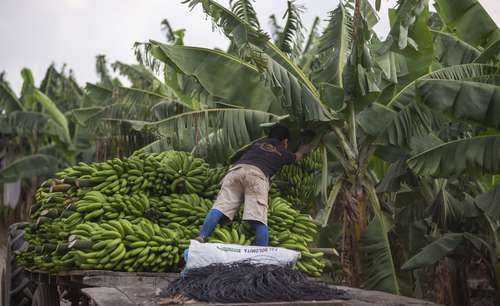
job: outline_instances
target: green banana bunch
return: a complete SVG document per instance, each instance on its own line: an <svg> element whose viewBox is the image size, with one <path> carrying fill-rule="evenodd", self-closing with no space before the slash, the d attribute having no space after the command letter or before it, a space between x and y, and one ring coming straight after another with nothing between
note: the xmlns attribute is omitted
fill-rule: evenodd
<svg viewBox="0 0 500 306"><path fill-rule="evenodd" d="M132 195L127 195L115 194L111 196L107 196L97 191L88 191L83 197L83 198L75 203L76 212L70 215L66 220L70 225L75 225L82 221L88 221L100 219L107 220L122 219L120 218L132 219L140 217L150 210L150 203L149 198L144 192L138 192Z"/></svg>
<svg viewBox="0 0 500 306"><path fill-rule="evenodd" d="M56 173L57 178L58 177L65 178L71 178L69 177L76 178L81 177L85 175L89 175L98 170L94 167L96 163L88 164L83 162L79 162L77 165L70 167Z"/></svg>
<svg viewBox="0 0 500 306"><path fill-rule="evenodd" d="M105 162L93 165L97 170L92 173L88 179L92 180L92 182L96 184L92 189L109 195L116 193L120 193L124 194L146 188L147 183L144 182L144 179L138 179L137 175L141 175L142 173L140 169L143 163L135 158L127 158L123 159L115 158Z"/></svg>
<svg viewBox="0 0 500 306"><path fill-rule="evenodd" d="M236 224L231 225L233 226L227 228L225 227L216 227L212 235L208 238L208 242L213 243L225 243L232 244L247 245L251 245L254 240L254 237L250 237L244 233L240 227Z"/></svg>
<svg viewBox="0 0 500 306"><path fill-rule="evenodd" d="M290 203L282 198L275 198L270 201L270 211L268 221L269 227L270 245L282 247L293 250L300 251L302 256L300 261L297 264L297 268L313 276L320 276L325 265L322 259L323 253L311 253L307 245L313 242L314 236L317 232L317 226L309 215L299 213L299 212L291 207Z"/></svg>
<svg viewBox="0 0 500 306"><path fill-rule="evenodd" d="M29 242L28 247L17 255L17 259L23 266L50 271L58 271L71 269L72 266L70 262L62 260L63 255L68 251L67 247L68 243L64 244L69 234L67 231L67 227L62 220L58 219L59 220L51 220L51 222L37 223L32 224L24 228L25 232L24 239Z"/></svg>
<svg viewBox="0 0 500 306"><path fill-rule="evenodd" d="M218 167L220 168L211 168L207 170L207 178L205 182L203 196L207 198L213 198L218 194L220 187L220 183L227 171L227 168L223 167Z"/></svg>
<svg viewBox="0 0 500 306"><path fill-rule="evenodd" d="M322 160L323 156L322 153L320 149L316 149L305 156L306 157L297 163L304 168L311 169L320 169L322 165Z"/></svg>
<svg viewBox="0 0 500 306"><path fill-rule="evenodd" d="M171 222L165 227L167 228L176 231L182 239L179 244L179 245L182 250L183 251L189 247L190 240L195 238L199 235L200 227L201 226L196 226L192 225L186 226L175 222Z"/></svg>
<svg viewBox="0 0 500 306"><path fill-rule="evenodd" d="M164 169L172 173L172 182L170 185L170 193L193 193L202 194L204 190L204 183L207 179L207 175L208 165L202 159L193 157L192 155L184 152L175 152L178 154L172 154L169 159L165 160L164 165Z"/></svg>
<svg viewBox="0 0 500 306"><path fill-rule="evenodd" d="M202 224L206 215L213 205L212 201L202 198L195 194L172 194L169 196L162 197L163 203L167 203L162 214L166 219L184 226L198 226Z"/></svg>
<svg viewBox="0 0 500 306"><path fill-rule="evenodd" d="M131 195L126 195L116 194L112 196L108 197L108 211L109 215L104 215L105 219L112 220L118 218L125 218L131 220L138 218L146 214L151 208L150 199L146 193L142 192L137 192ZM106 210L106 207L103 208Z"/></svg>
<svg viewBox="0 0 500 306"><path fill-rule="evenodd" d="M268 195L269 198L273 198L282 197L281 193L280 192L278 187L274 181L271 183L270 189Z"/></svg>
<svg viewBox="0 0 500 306"><path fill-rule="evenodd" d="M182 251L186 246L186 241L180 237L176 231L162 227L145 219L139 219L135 224L125 219L120 219L98 224L89 222L78 225L71 233L69 249L79 248L70 252L77 268L86 269L99 269L132 271L148 271L159 272L178 267L180 262ZM90 242L90 248L85 244Z"/></svg>
<svg viewBox="0 0 500 306"><path fill-rule="evenodd" d="M282 197L284 197L296 207L300 209L306 209L314 199L313 198L315 194L316 186L314 179L315 175L320 171L322 163L322 155L321 150L315 150L309 154L303 159L291 165L284 166L278 174L276 179L281 182L279 190Z"/></svg>
<svg viewBox="0 0 500 306"><path fill-rule="evenodd" d="M47 209L60 209L64 207L65 199L65 195L61 192L49 193L42 191L38 191L35 196L35 203L30 209L30 216L33 220L41 216L41 212Z"/></svg>
<svg viewBox="0 0 500 306"><path fill-rule="evenodd" d="M63 182L81 187L91 187L95 190L106 194L135 192L146 188L150 182L144 181L143 172L144 164L142 159L137 155L126 158L116 158L100 163L94 163L88 164L81 162L77 165L56 173L56 176L60 177Z"/></svg>

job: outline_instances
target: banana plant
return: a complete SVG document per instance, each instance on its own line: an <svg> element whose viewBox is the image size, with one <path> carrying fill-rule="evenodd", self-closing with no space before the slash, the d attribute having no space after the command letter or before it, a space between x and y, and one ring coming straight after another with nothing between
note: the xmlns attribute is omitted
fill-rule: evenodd
<svg viewBox="0 0 500 306"><path fill-rule="evenodd" d="M367 0L343 1L331 12L328 24L319 37L312 39L302 62L282 42L294 42L287 33L299 30L301 23L295 18L286 22L285 27L275 27L275 43L259 27L250 1L233 1L229 9L211 0L186 0L190 8L200 5L229 39L232 47L229 52L167 44L152 41L147 45L151 54L165 69L195 80L204 93L229 109L244 109L264 112L278 116L297 128L314 128L323 136L322 145L326 151L325 166L329 159L337 162L343 169L336 177L334 185L324 192L325 204L318 220L339 220L343 223L342 244L342 259L349 284L397 293L401 292L398 278L399 268L395 265L389 237L395 215L381 203L381 194L375 189L380 180L374 179L369 168L370 161L376 156L385 160L403 155L413 173L424 177L457 175L462 173L493 174L498 173L498 145L496 133L499 121L494 110L498 109L495 56L490 56L496 45L464 42L453 30L457 23L455 19L441 17L445 28L432 32L428 25L428 3L424 0L401 1L398 7L390 11L391 31L387 39L381 42L371 30L377 20L376 11ZM418 143L418 137L429 133L442 125L456 121L472 122L487 127L489 134L476 134L472 137L450 139L439 144L425 140L422 146L427 149L416 153L410 149L411 142ZM448 14L453 1L442 0L438 16ZM329 216L336 205L342 205L339 216ZM452 42L461 47L450 51ZM447 52L454 52L455 59L450 59ZM288 19L297 11L291 12L289 3ZM163 136L171 137L171 130Z"/></svg>
<svg viewBox="0 0 500 306"><path fill-rule="evenodd" d="M410 168L413 176L417 174L420 178L420 183L409 188L405 185L398 193L401 203L401 215L395 215L401 241L411 241L404 249L408 256L414 255L428 243L441 239L447 239L447 235L463 236L458 227L464 211L473 211L467 200L461 201L456 199L471 199L485 191L484 186L477 190L469 191L455 179L465 175L474 175L478 178L497 173L499 128L495 109L499 105L494 93L498 90L497 76L498 72L498 59L490 55L495 46L495 42L482 45L464 40L462 35L453 30L454 25L441 14L452 14L455 6L443 1L437 1L443 7L437 16L444 27L432 31L434 52L433 70L410 83L400 92L384 103L376 103L360 114L359 122L366 132L375 137L385 146L395 146L408 148L401 156ZM468 301L466 291L456 288L463 288L466 281L463 273L459 273L464 266L456 265L453 260L445 261L452 271L457 271L456 281L461 285L453 285L454 295L461 297L456 301ZM497 243L493 229L481 238L483 242L480 248L494 250ZM473 0L473 13L495 31L499 29L486 18L481 18L485 13L477 2ZM421 189L422 186L441 186L426 196L417 196L411 191ZM369 124L367 119L377 112L385 122L378 131L376 124ZM495 267L495 256L491 257L492 251L487 251L485 257L492 259L486 261L490 267ZM418 259L424 261L429 252L420 253ZM454 112L444 108L441 103L448 104L454 108ZM485 185L476 179L470 179L475 186ZM498 277L493 273L491 279L493 284L498 283ZM430 235L430 240L411 237ZM413 281L420 276L417 271L413 271ZM437 261L427 262L427 266L433 266ZM467 233L469 239L478 233ZM421 214L426 206L429 207L425 214ZM489 224L481 219L478 224ZM413 266L404 264L404 268L409 269ZM430 183L422 184L423 178ZM393 117L388 113L395 110ZM488 108L477 113L483 107ZM483 62L480 58L489 59ZM379 112L376 108L385 109ZM376 129L370 131L370 126Z"/></svg>
<svg viewBox="0 0 500 306"><path fill-rule="evenodd" d="M54 93L54 85L49 82L55 82L54 67L52 66L48 69L46 77L42 83L42 88L36 89L31 71L25 68L22 72L24 80L20 97L19 98L4 80L0 86L1 95L0 102L0 108L4 110L1 120L4 126L3 133L9 139L10 145L6 147L12 150L12 154L22 158L6 158L10 161L0 173L1 181L7 182L35 176L41 176L51 173L63 164L74 162L75 154L73 149L69 123L67 118L52 99L47 96L42 90L50 93L57 97ZM56 157L51 152L55 150L59 153ZM67 82L72 82L72 78L68 78ZM62 73L58 77L62 79Z"/></svg>
<svg viewBox="0 0 500 306"><path fill-rule="evenodd" d="M474 189L474 182L461 177L459 182L455 179L440 180L445 182L427 205L425 199L417 203L416 198L425 198L416 196L417 192L412 192L413 200L405 201L416 204L414 211L420 210L420 214L409 215L409 205L402 205L406 210L405 217L398 228L410 234L413 228L415 238L411 239L414 245L405 262L402 266L402 270L411 270L413 277L424 279L420 269L440 266L445 273L450 276L450 291L435 288L442 293L436 293L440 303L448 303L452 300L454 305L468 305L470 298L467 288L467 275L466 270L473 260L479 259L489 273L485 277L490 280L493 287L496 287L497 277L496 272L498 252L498 215L495 208L498 203L498 197L499 185L494 186L489 191L483 192Z"/></svg>
<svg viewBox="0 0 500 306"><path fill-rule="evenodd" d="M2 144L0 178L1 188L6 200L3 204L15 209L19 218L24 218L32 202L39 178L53 173L66 165L74 163L77 157L77 150L74 145L72 135L76 125L72 121L72 117L63 112L79 105L83 94L71 74L67 74L64 67L59 72L52 64L48 69L40 87L36 87L31 71L25 68L21 73L24 80L20 97L12 90L4 77L0 78L0 124L1 128L0 137ZM16 207L19 203L24 204Z"/></svg>

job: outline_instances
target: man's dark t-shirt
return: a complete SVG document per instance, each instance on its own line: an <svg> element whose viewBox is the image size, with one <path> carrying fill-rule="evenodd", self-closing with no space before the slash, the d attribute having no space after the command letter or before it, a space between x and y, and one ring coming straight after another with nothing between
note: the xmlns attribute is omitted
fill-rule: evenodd
<svg viewBox="0 0 500 306"><path fill-rule="evenodd" d="M262 170L267 177L271 177L285 165L293 163L295 160L295 154L292 153L285 148L278 139L266 138L253 144L248 150L235 164L246 164L255 166Z"/></svg>

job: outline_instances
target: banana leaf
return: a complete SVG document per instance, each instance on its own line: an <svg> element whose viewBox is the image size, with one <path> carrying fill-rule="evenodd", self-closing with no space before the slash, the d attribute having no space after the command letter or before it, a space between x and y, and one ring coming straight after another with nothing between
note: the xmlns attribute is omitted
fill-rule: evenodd
<svg viewBox="0 0 500 306"><path fill-rule="evenodd" d="M424 10L427 6L427 0L410 0L401 2L401 5L395 10L390 10L391 20L391 30L384 44L384 48L379 52L383 53L387 52L392 47L394 52L395 51L406 49L409 44L414 48L418 48L418 46L410 33L418 17Z"/></svg>
<svg viewBox="0 0 500 306"><path fill-rule="evenodd" d="M428 267L433 265L443 258L451 254L458 252L458 249L468 242L470 246L479 249L485 247L491 255L494 251L489 244L479 237L473 234L465 232L466 233L446 233L437 240L425 246L422 250L407 261L402 267L403 270L410 270ZM470 253L470 249L465 252Z"/></svg>
<svg viewBox="0 0 500 306"><path fill-rule="evenodd" d="M360 245L362 280L362 287L373 290L379 290L399 294L399 285L392 257L390 246L387 238L388 230L381 220L381 216L375 216L370 222L368 226L363 232L359 241Z"/></svg>
<svg viewBox="0 0 500 306"><path fill-rule="evenodd" d="M236 15L242 20L247 23L251 26L256 30L260 29L260 25L258 20L257 15L252 5L252 0L230 0L230 4L232 12Z"/></svg>
<svg viewBox="0 0 500 306"><path fill-rule="evenodd" d="M433 242L426 246L418 253L408 260L401 268L404 270L409 270L421 268L431 266L436 263L441 259L455 251L464 241L464 234L460 233L446 233L439 239Z"/></svg>
<svg viewBox="0 0 500 306"><path fill-rule="evenodd" d="M311 64L315 54L316 45L319 39L318 28L321 20L319 16L316 16L310 28L308 37L304 46L299 65L306 75L310 72Z"/></svg>
<svg viewBox="0 0 500 306"><path fill-rule="evenodd" d="M114 70L119 72L122 75L126 77L130 81L131 85L130 87L145 89L149 90L158 85L161 87L163 86L153 73L149 70L143 65L134 64L134 65L127 64L117 61L111 65Z"/></svg>
<svg viewBox="0 0 500 306"><path fill-rule="evenodd" d="M82 106L83 107L90 107L95 106L102 107L113 103L113 93L112 89L107 88L97 84L87 83L85 88L86 92L86 96L87 98Z"/></svg>
<svg viewBox="0 0 500 306"><path fill-rule="evenodd" d="M500 163L497 162L500 160L500 135L490 135L488 136L480 136L448 142L427 150L409 159L408 162L409 167L417 174L422 175L430 175L436 177L446 177L464 174L496 174L500 173Z"/></svg>
<svg viewBox="0 0 500 306"><path fill-rule="evenodd" d="M499 38L481 53L480 56L475 59L475 62L480 63L486 63L495 59L496 58L498 59L500 55L500 38Z"/></svg>
<svg viewBox="0 0 500 306"><path fill-rule="evenodd" d="M317 96L312 92L302 83L297 79L287 70L273 61L269 61L268 74L273 92L280 102L283 110L290 115L290 119L297 121L301 125L310 122L328 122L334 118L323 105Z"/></svg>
<svg viewBox="0 0 500 306"><path fill-rule="evenodd" d="M494 21L477 0L436 0L434 5L439 15L449 31L456 34L457 36L471 45L476 47L481 46L485 48L500 38L500 30Z"/></svg>
<svg viewBox="0 0 500 306"><path fill-rule="evenodd" d="M494 220L500 220L500 183L499 183L488 191L476 197L474 201L478 207L482 210Z"/></svg>
<svg viewBox="0 0 500 306"><path fill-rule="evenodd" d="M276 46L285 53L289 54L293 58L295 59L301 56L302 50L302 45L304 41L304 35L303 33L304 27L302 23L301 15L304 10L304 6L298 5L292 1L287 1L287 9L283 17L286 18L285 26L279 36L279 38L276 42Z"/></svg>
<svg viewBox="0 0 500 306"><path fill-rule="evenodd" d="M127 120L121 122L128 124L133 128L140 131L151 131L158 135L159 139L145 148L147 151L154 152L158 150L169 149L188 151L204 157L211 163L225 163L230 155L236 152L243 146L265 135L261 125L265 123L279 121L281 117L269 113L246 109L224 109L218 108L187 112L156 122L146 122Z"/></svg>
<svg viewBox="0 0 500 306"><path fill-rule="evenodd" d="M61 141L67 143L67 144L71 143L71 139L67 119L63 113L59 110L55 104L51 99L41 92L35 89L33 97L36 101L40 103L50 117L58 126L61 130Z"/></svg>
<svg viewBox="0 0 500 306"><path fill-rule="evenodd" d="M403 86L413 81L417 78L428 73L433 61L433 47L432 34L427 26L428 14L428 9L427 0L411 0L407 1L404 1L400 8L398 8L398 16L401 16L401 11L408 3L415 2L415 8L410 14L415 14L415 23L408 28L408 38L407 47L398 49L394 48L392 50L404 56L408 69L408 73L405 75L400 77L398 81L398 86ZM403 15L403 21L404 23L408 15ZM404 25L400 25L400 29L404 29ZM393 23L391 30L395 27ZM402 42L401 37L398 42ZM411 18L409 22L411 23L412 18Z"/></svg>
<svg viewBox="0 0 500 306"><path fill-rule="evenodd" d="M445 67L450 66L475 62L478 62L477 59L480 55L480 51L452 34L433 30L431 30L434 47L434 58Z"/></svg>
<svg viewBox="0 0 500 306"><path fill-rule="evenodd" d="M6 111L7 112L24 110L24 108L21 102L16 96L15 94L6 82L0 82L0 109L2 109Z"/></svg>
<svg viewBox="0 0 500 306"><path fill-rule="evenodd" d="M96 107L88 107L75 109L71 110L71 114L75 119L78 124L85 126L87 121L93 117L97 116L99 113L103 112L104 108L102 107L94 106Z"/></svg>
<svg viewBox="0 0 500 306"><path fill-rule="evenodd" d="M254 67L231 55L218 51L200 48L177 46L170 46L162 44L155 44L152 54L160 60L168 64L173 64L186 75L194 76L211 95L218 97L230 104L256 110L282 115L288 112L299 120L310 121L327 121L331 119L319 100L304 84L300 82L287 70L273 61L269 61L268 80L264 80L262 74Z"/></svg>
<svg viewBox="0 0 500 306"><path fill-rule="evenodd" d="M220 51L201 48L180 46L171 46L159 43L155 43L151 54L164 63L172 65L186 75L195 77L208 92L214 96L220 97L231 104L244 107L255 110L279 112L280 108L270 88L262 80L261 75L255 67L244 62L238 58Z"/></svg>
<svg viewBox="0 0 500 306"><path fill-rule="evenodd" d="M33 154L15 160L9 164L0 171L0 182L14 182L23 178L29 178L35 176L47 176L52 174L60 169L65 165L65 162L51 155L39 154Z"/></svg>
<svg viewBox="0 0 500 306"><path fill-rule="evenodd" d="M344 68L346 64L351 47L353 30L352 25L352 17L341 1L336 9L329 13L329 22L318 42L316 52L320 62L320 67L313 71L312 76L313 81L317 83L330 83L343 88L343 82L342 77Z"/></svg>
<svg viewBox="0 0 500 306"><path fill-rule="evenodd" d="M35 104L36 102L34 98L34 93L36 89L35 83L32 71L26 67L21 70L21 76L23 80L21 91L21 102L23 106L24 110L35 111Z"/></svg>
<svg viewBox="0 0 500 306"><path fill-rule="evenodd" d="M409 141L413 136L420 135L427 135L432 129L433 125L437 124L436 119L436 115L431 111L436 111L439 103L435 104L428 100L427 107L418 103L416 87L419 81L426 82L441 81L445 83L454 81L458 84L464 84L469 80L482 79L496 74L497 66L471 63L471 64L456 65L440 69L423 76L409 84L393 96L389 103L385 106L378 103L374 103L359 113L357 119L359 124L364 131L370 135L379 137L379 139L392 145L405 146L409 146ZM446 96L441 90L441 88L430 88L432 94L440 95L440 99L444 99L447 101L438 101L442 103L448 102L455 98L459 98L464 101L470 98L466 95L468 91L448 91ZM470 82L474 86L481 83ZM488 116L496 116L493 113Z"/></svg>
<svg viewBox="0 0 500 306"><path fill-rule="evenodd" d="M17 136L30 136L44 133L48 123L49 119L46 115L36 112L14 111L5 116L0 117L2 129L1 134L13 134Z"/></svg>
<svg viewBox="0 0 500 306"><path fill-rule="evenodd" d="M185 0L184 3L188 3L189 8L193 8L201 3L204 12L212 18L214 22L219 26L227 37L235 44L243 48L251 44L259 48L277 63L292 74L312 92L316 96L318 96L318 92L310 80L298 66L283 52L275 45L269 41L269 37L261 31L253 29L252 26L241 19L223 6L212 0ZM256 59L257 62L261 60Z"/></svg>
<svg viewBox="0 0 500 306"><path fill-rule="evenodd" d="M500 129L500 86L482 83L466 81L448 80L426 79L417 81L416 90L422 101L436 111L449 115L455 119L471 121L484 126Z"/></svg>

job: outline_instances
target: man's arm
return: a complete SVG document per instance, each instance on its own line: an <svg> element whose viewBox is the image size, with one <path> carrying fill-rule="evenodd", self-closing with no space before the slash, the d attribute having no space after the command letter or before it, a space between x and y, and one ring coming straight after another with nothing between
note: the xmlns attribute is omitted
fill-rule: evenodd
<svg viewBox="0 0 500 306"><path fill-rule="evenodd" d="M301 144L295 154L295 160L298 161L302 159L303 159L304 155L310 152L313 148L312 144Z"/></svg>

